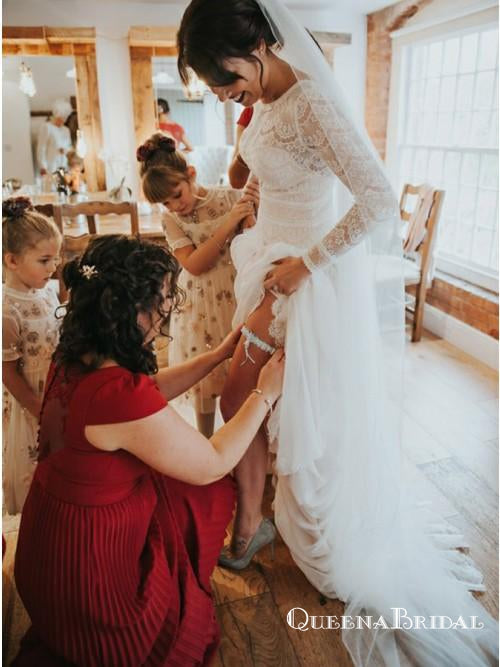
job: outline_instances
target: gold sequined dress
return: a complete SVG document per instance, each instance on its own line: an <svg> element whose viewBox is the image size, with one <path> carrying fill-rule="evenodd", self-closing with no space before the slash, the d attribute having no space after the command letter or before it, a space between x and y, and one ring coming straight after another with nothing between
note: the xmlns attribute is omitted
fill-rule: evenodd
<svg viewBox="0 0 500 667"><path fill-rule="evenodd" d="M181 313L172 315L169 334L174 338L169 344L169 366L181 363L218 345L231 329L231 323L235 308L233 287L235 271L230 258L229 243L221 251L216 266L196 277L183 268L179 278L179 286L186 291L186 300ZM197 247L209 238L224 221L241 194L238 190L222 187L208 189L207 194L196 208L194 214L183 216L168 212L164 214L162 222L167 241L172 251L191 245ZM217 367L184 396L198 413L212 413L215 409L215 401L222 391L228 368L228 361Z"/></svg>

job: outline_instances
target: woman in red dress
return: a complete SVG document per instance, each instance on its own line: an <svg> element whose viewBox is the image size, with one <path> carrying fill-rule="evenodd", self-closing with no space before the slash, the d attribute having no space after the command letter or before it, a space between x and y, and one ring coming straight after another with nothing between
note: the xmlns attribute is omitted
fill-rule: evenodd
<svg viewBox="0 0 500 667"><path fill-rule="evenodd" d="M152 344L172 309L179 306L181 297L176 286L177 265L174 258L160 246L122 236L103 236L92 241L83 257L66 264L63 276L71 292L59 343L47 382L39 437L40 461L24 507L19 534L15 570L18 591L32 621L14 665L66 665L128 667L163 665L184 667L209 664L217 648L218 634L209 582L232 513L234 498L233 482L228 473L241 458L281 390L284 354L278 351L260 375L257 387L235 417L207 440L168 406L168 401L186 390L233 352L240 332L232 332L219 347L176 367L158 370Z"/></svg>

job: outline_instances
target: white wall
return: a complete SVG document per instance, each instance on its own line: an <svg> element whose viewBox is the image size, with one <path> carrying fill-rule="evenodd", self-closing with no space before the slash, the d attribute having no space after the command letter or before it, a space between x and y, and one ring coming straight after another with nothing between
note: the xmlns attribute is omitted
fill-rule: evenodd
<svg viewBox="0 0 500 667"><path fill-rule="evenodd" d="M2 179L19 178L25 183L29 184L34 183L34 174L30 135L30 110L27 96L19 90L18 82L4 80L2 88Z"/></svg>
<svg viewBox="0 0 500 667"><path fill-rule="evenodd" d="M133 25L178 25L187 2L182 4L117 1L75 0L4 0L3 7L3 25L92 26L96 28L97 38L96 50L104 146L107 154L119 159L123 158L128 163L127 180L136 190L138 183L135 162L135 146L127 30ZM337 48L334 68L358 118L363 118L366 43L365 16L351 9L349 0L344 0L331 9L306 10L300 9L293 10L309 29L352 33L352 45ZM215 106L215 114L221 115L223 108ZM217 125L217 118L213 118L207 126ZM110 184L118 177L115 175Z"/></svg>

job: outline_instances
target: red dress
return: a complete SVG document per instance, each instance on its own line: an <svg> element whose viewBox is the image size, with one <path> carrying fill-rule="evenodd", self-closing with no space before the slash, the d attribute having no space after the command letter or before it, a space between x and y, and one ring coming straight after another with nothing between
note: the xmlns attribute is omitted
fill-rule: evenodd
<svg viewBox="0 0 500 667"><path fill-rule="evenodd" d="M147 417L167 405L152 378L117 367L108 367L86 374L49 372L40 432L40 460L22 514L15 565L16 586L33 624L23 641L15 665L67 665L123 667L207 665L219 644L209 579L223 543L225 528L230 520L234 503L234 485L230 476L207 486L193 486L162 476L125 450L107 452L95 448L84 438L85 425L117 423Z"/></svg>
<svg viewBox="0 0 500 667"><path fill-rule="evenodd" d="M173 136L177 143L181 142L185 132L183 127L177 123L171 122L159 122L159 128L160 130L168 132Z"/></svg>

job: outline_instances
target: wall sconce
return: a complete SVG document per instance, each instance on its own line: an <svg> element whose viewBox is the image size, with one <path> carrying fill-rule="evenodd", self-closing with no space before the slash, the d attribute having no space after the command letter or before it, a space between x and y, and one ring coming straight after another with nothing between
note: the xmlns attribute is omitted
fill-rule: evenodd
<svg viewBox="0 0 500 667"><path fill-rule="evenodd" d="M23 61L19 67L20 71L19 89L29 97L33 97L36 93L36 89L31 68L27 66Z"/></svg>

